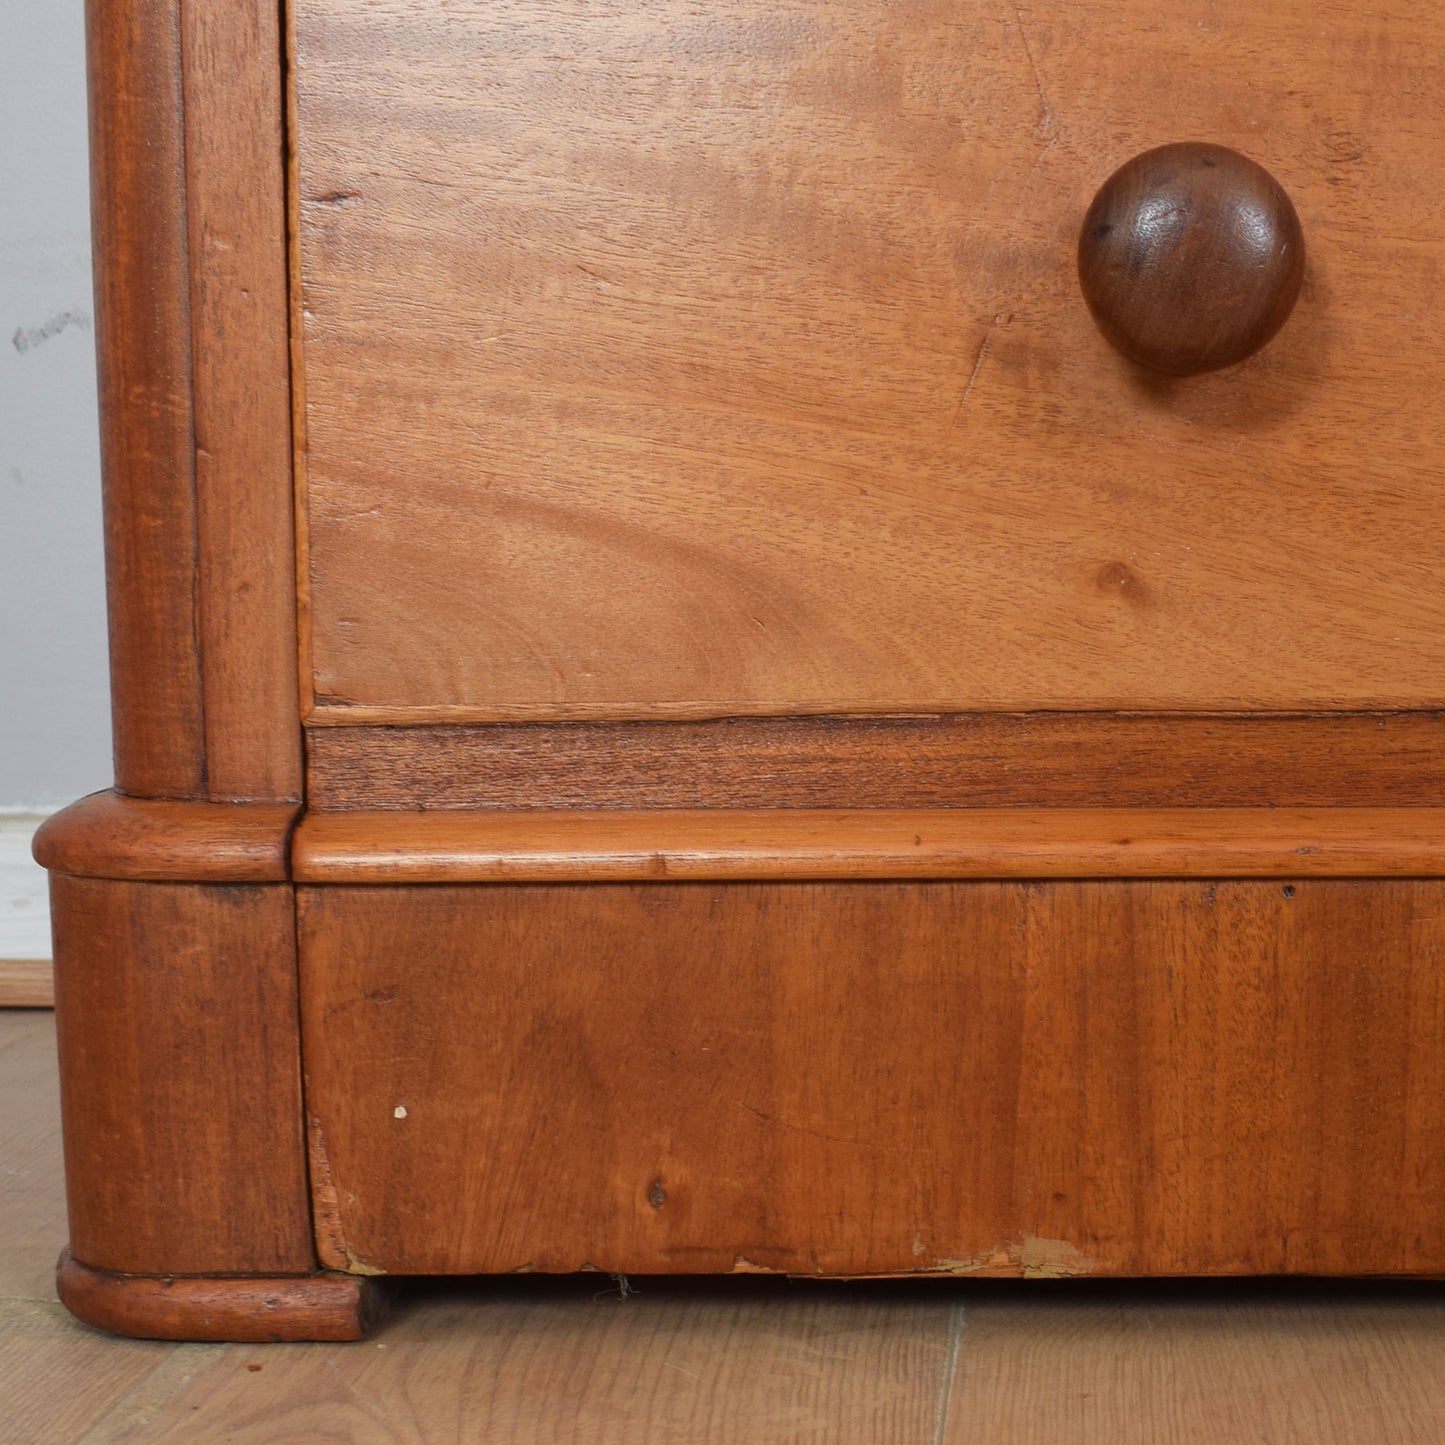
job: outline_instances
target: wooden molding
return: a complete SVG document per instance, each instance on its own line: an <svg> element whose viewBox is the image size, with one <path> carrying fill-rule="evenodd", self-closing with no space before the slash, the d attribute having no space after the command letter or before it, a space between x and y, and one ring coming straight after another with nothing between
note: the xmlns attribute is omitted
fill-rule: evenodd
<svg viewBox="0 0 1445 1445"><path fill-rule="evenodd" d="M993 879L1445 876L1445 809L1096 809L882 810L608 811L553 813L389 813L307 814L293 842L293 877L307 883L647 881L782 879Z"/></svg>
<svg viewBox="0 0 1445 1445"><path fill-rule="evenodd" d="M83 799L49 818L35 834L34 850L37 861L54 872L88 878L189 882L281 882L287 879L287 840L297 808L289 804L234 804L148 800L103 791Z"/></svg>
<svg viewBox="0 0 1445 1445"><path fill-rule="evenodd" d="M308 1341L351 1341L361 1338L378 1318L382 1294L373 1280L332 1273L287 1277L192 1277L125 1275L92 1268L74 1259L67 1249L57 1264L56 1285L60 1301L82 1322L122 1336L147 1339L252 1343Z"/></svg>
<svg viewBox="0 0 1445 1445"><path fill-rule="evenodd" d="M971 713L932 717L731 719L706 723L667 723L317 728L308 731L308 805L317 811L359 809L758 808L1431 806L1445 799L1445 717L1438 713L1190 716L1038 713Z"/></svg>
<svg viewBox="0 0 1445 1445"><path fill-rule="evenodd" d="M49 959L0 959L0 1008L51 1008L54 1003L53 965Z"/></svg>

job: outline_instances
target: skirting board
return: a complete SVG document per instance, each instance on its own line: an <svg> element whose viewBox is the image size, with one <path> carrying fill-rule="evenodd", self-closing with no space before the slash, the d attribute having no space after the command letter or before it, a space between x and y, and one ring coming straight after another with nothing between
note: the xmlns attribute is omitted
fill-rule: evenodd
<svg viewBox="0 0 1445 1445"><path fill-rule="evenodd" d="M40 815L0 816L0 1007L50 1007L53 1003L47 875L31 858L31 839L44 818Z"/></svg>

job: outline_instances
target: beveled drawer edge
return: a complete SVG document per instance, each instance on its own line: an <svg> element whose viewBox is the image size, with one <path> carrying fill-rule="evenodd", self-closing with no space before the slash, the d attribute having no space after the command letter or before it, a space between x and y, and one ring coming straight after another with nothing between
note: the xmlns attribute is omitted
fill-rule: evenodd
<svg viewBox="0 0 1445 1445"><path fill-rule="evenodd" d="M647 810L307 814L292 840L292 878L303 883L548 882L724 880L1345 877L1445 876L1445 809L1117 809Z"/></svg>

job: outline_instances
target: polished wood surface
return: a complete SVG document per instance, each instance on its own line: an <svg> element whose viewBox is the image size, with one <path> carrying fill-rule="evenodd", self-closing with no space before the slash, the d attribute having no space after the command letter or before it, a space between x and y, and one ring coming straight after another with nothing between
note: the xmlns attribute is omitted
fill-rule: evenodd
<svg viewBox="0 0 1445 1445"><path fill-rule="evenodd" d="M1011 709L1347 709L1438 706L1445 698L1445 509L1438 345L1445 194L1428 179L1445 142L1439 13L1395 0L1367 11L1296 1L1223 0L1204 17L1163 0L1098 5L821 4L600 8L580 0L465 1L440 12L343 0L300 0L296 7L298 198L315 693L326 717L363 722ZM1126 158L1180 134L1244 150L1287 187L1309 235L1312 277L1288 327L1248 365L1181 383L1143 377L1099 336L1078 294L1074 247L1091 195Z"/></svg>
<svg viewBox="0 0 1445 1445"><path fill-rule="evenodd" d="M114 1274L79 1264L66 1250L57 1266L56 1285L60 1300L77 1318L94 1327L131 1338L267 1343L289 1341L352 1341L366 1334L380 1309L376 1285L351 1275L321 1274L300 1278L153 1277Z"/></svg>
<svg viewBox="0 0 1445 1445"><path fill-rule="evenodd" d="M232 804L136 799L107 791L90 795L52 816L37 831L33 844L36 860L52 872L84 877L177 882L281 882L288 878L288 844L297 809L290 804Z"/></svg>
<svg viewBox="0 0 1445 1445"><path fill-rule="evenodd" d="M884 719L737 719L708 723L667 723L311 728L307 745L307 805L314 810L453 809L1023 807L1431 806L1445 800L1445 718L1438 714L1194 717L1032 713Z"/></svg>
<svg viewBox="0 0 1445 1445"><path fill-rule="evenodd" d="M1398 877L1445 876L1445 809L1004 809L983 810L601 810L590 812L410 812L307 814L295 832L291 872L297 881L314 883L628 881L712 879Z"/></svg>
<svg viewBox="0 0 1445 1445"><path fill-rule="evenodd" d="M1103 184L1084 217L1077 249L1082 293L1104 335L1131 360L1171 375L1188 376L1237 364L1266 344L1286 321L1298 297L1305 270L1305 243L1297 214L1281 185L1257 163L1229 148L1191 141L1157 147L1128 161Z"/></svg>
<svg viewBox="0 0 1445 1445"><path fill-rule="evenodd" d="M955 1273L1055 1278L1089 1274L1440 1274L1445 1268L1437 1205L1445 1182L1445 996L1437 963L1445 943L1445 882L832 884L313 888L300 889L302 1003L314 1167L334 1191L322 1262L396 1273L598 1269L629 1273L766 1269L798 1274Z"/></svg>
<svg viewBox="0 0 1445 1445"><path fill-rule="evenodd" d="M233 5L183 8L178 1L98 0L87 7L98 345L117 786L127 793L173 799L259 800L299 798L301 765L294 664L295 640L280 77L276 16Z"/></svg>
<svg viewBox="0 0 1445 1445"><path fill-rule="evenodd" d="M292 891L283 885L120 882L52 875L57 1001L71 1251L92 1268L135 1274L305 1274L315 1270L304 1170Z"/></svg>

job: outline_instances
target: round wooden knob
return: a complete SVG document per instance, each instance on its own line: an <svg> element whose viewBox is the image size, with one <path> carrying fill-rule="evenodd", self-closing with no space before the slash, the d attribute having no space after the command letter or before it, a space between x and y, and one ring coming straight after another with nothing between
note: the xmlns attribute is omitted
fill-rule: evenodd
<svg viewBox="0 0 1445 1445"><path fill-rule="evenodd" d="M1298 295L1304 270L1304 243L1298 217L1285 191L1267 171L1243 155L1222 146L1194 142L1165 145L1134 157L1106 180L1087 211L1079 239L1078 264L1082 292L1099 327L1112 344L1137 363L1174 375L1190 375L1235 364L1262 347L1284 324Z"/></svg>

